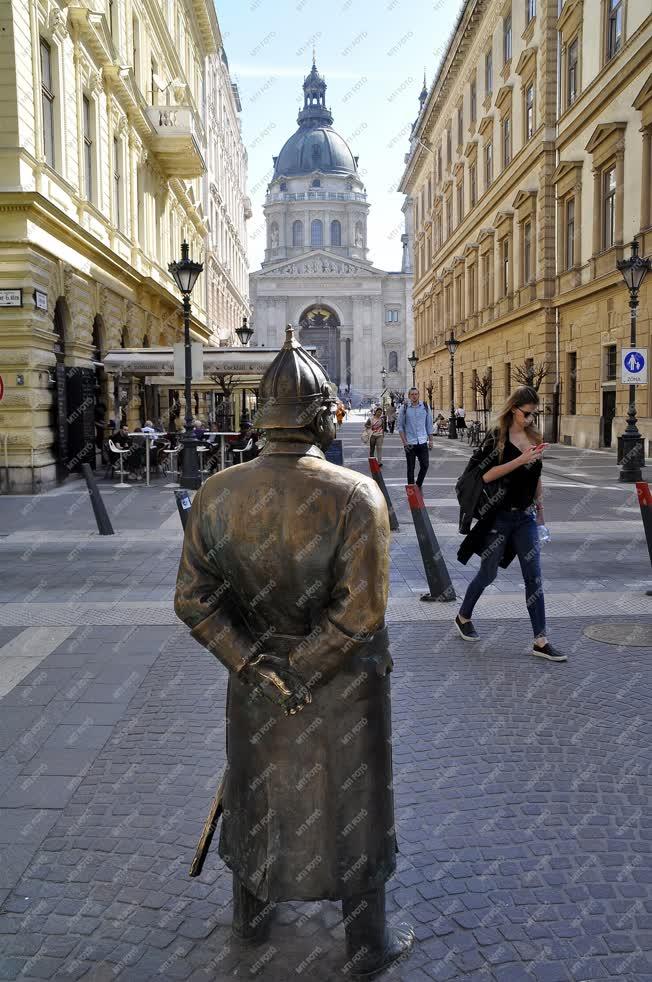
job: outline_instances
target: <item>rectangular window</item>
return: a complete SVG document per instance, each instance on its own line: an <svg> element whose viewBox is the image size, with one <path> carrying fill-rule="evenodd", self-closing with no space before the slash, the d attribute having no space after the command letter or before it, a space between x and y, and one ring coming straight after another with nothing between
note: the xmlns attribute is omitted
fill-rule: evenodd
<svg viewBox="0 0 652 982"><path fill-rule="evenodd" d="M121 161L120 142L116 136L113 140L113 213L114 223L117 228L121 230Z"/></svg>
<svg viewBox="0 0 652 982"><path fill-rule="evenodd" d="M430 176L428 179L428 209L431 209L432 205L432 180Z"/></svg>
<svg viewBox="0 0 652 982"><path fill-rule="evenodd" d="M456 281L456 324L463 320L464 316L463 305L463 293L462 289L463 283L462 277L458 277Z"/></svg>
<svg viewBox="0 0 652 982"><path fill-rule="evenodd" d="M489 303L489 256L485 254L482 258L482 303L483 307L488 307Z"/></svg>
<svg viewBox="0 0 652 982"><path fill-rule="evenodd" d="M87 200L92 200L93 196L93 146L91 122L91 105L88 97L84 96L82 100L83 116L83 145L84 165L84 189Z"/></svg>
<svg viewBox="0 0 652 982"><path fill-rule="evenodd" d="M461 182L457 185L457 221L459 225L464 217L464 186L463 181L459 181Z"/></svg>
<svg viewBox="0 0 652 982"><path fill-rule="evenodd" d="M463 136L463 108L460 106L458 110L457 117L457 138L458 146L462 146L464 137Z"/></svg>
<svg viewBox="0 0 652 982"><path fill-rule="evenodd" d="M503 158L503 168L507 167L511 160L511 118L508 114L502 121L502 136Z"/></svg>
<svg viewBox="0 0 652 982"><path fill-rule="evenodd" d="M112 38L114 38L114 0L108 0L109 29Z"/></svg>
<svg viewBox="0 0 652 982"><path fill-rule="evenodd" d="M442 164L442 150L440 145L437 149L437 181L441 183L443 169Z"/></svg>
<svg viewBox="0 0 652 982"><path fill-rule="evenodd" d="M490 140L485 147L485 187L488 188L491 184L493 180L493 145Z"/></svg>
<svg viewBox="0 0 652 982"><path fill-rule="evenodd" d="M503 25L503 61L505 64L511 60L512 56L512 19L511 12L504 18Z"/></svg>
<svg viewBox="0 0 652 982"><path fill-rule="evenodd" d="M477 166L474 161L470 166L469 170L470 190L470 201L471 207L474 207L477 201Z"/></svg>
<svg viewBox="0 0 652 982"><path fill-rule="evenodd" d="M616 171L615 166L610 168L603 173L603 249L611 248L614 244L615 240L615 210L616 188Z"/></svg>
<svg viewBox="0 0 652 982"><path fill-rule="evenodd" d="M615 381L617 377L617 345L608 345L605 349L605 381Z"/></svg>
<svg viewBox="0 0 652 982"><path fill-rule="evenodd" d="M470 87L470 118L472 123L475 123L477 119L477 86L475 77L471 80Z"/></svg>
<svg viewBox="0 0 652 982"><path fill-rule="evenodd" d="M532 270L532 260L531 256L532 244L531 240L532 236L532 229L531 222L525 222L523 226L523 267L524 285L530 282Z"/></svg>
<svg viewBox="0 0 652 982"><path fill-rule="evenodd" d="M447 166L450 167L452 160L452 119L449 123L446 133L446 140L447 162Z"/></svg>
<svg viewBox="0 0 652 982"><path fill-rule="evenodd" d="M569 415L576 415L577 403L577 352L571 352L567 354L568 376L568 386L567 411Z"/></svg>
<svg viewBox="0 0 652 982"><path fill-rule="evenodd" d="M526 23L529 24L533 20L536 15L536 0L526 0Z"/></svg>
<svg viewBox="0 0 652 982"><path fill-rule="evenodd" d="M485 56L485 94L488 95L493 92L493 59L492 50L490 49Z"/></svg>
<svg viewBox="0 0 652 982"><path fill-rule="evenodd" d="M608 0L607 47L607 58L610 59L619 51L622 45L623 5L623 0Z"/></svg>
<svg viewBox="0 0 652 982"><path fill-rule="evenodd" d="M501 252L502 280L502 296L507 297L509 290L509 264L510 260L509 251L509 238L502 239Z"/></svg>
<svg viewBox="0 0 652 982"><path fill-rule="evenodd" d="M158 67L154 58L152 58L150 66L150 78L151 100L151 105L157 105L158 101L158 87L156 83L156 78L158 71Z"/></svg>
<svg viewBox="0 0 652 982"><path fill-rule="evenodd" d="M450 195L446 200L446 213L447 237L451 235L453 228L452 203L452 198Z"/></svg>
<svg viewBox="0 0 652 982"><path fill-rule="evenodd" d="M565 209L566 213L565 241L566 247L565 251L566 269L571 269L575 263L574 249L575 235L575 199L571 198L567 200Z"/></svg>
<svg viewBox="0 0 652 982"><path fill-rule="evenodd" d="M436 223L436 248L440 250L443 240L443 224L442 215L440 211L437 216Z"/></svg>
<svg viewBox="0 0 652 982"><path fill-rule="evenodd" d="M579 40L577 36L569 45L567 51L567 106L569 107L575 102L578 92L578 73L579 51Z"/></svg>
<svg viewBox="0 0 652 982"><path fill-rule="evenodd" d="M398 322L398 310L389 310L389 308L386 312L386 323Z"/></svg>
<svg viewBox="0 0 652 982"><path fill-rule="evenodd" d="M469 313L471 314L475 313L476 305L476 264L469 265Z"/></svg>
<svg viewBox="0 0 652 982"><path fill-rule="evenodd" d="M50 45L41 37L40 45L41 91L43 126L43 146L46 163L52 167L55 167L55 136L54 118L55 98L53 88L52 55Z"/></svg>
<svg viewBox="0 0 652 982"><path fill-rule="evenodd" d="M507 362L509 363L505 363L504 378L505 382L504 391L504 395L506 399L511 393L511 362Z"/></svg>
<svg viewBox="0 0 652 982"><path fill-rule="evenodd" d="M135 82L139 88L141 83L140 72L140 26L137 16L132 17L132 65Z"/></svg>
<svg viewBox="0 0 652 982"><path fill-rule="evenodd" d="M529 140L533 135L535 126L534 121L534 85L532 82L526 89L525 101L526 133L526 140Z"/></svg>

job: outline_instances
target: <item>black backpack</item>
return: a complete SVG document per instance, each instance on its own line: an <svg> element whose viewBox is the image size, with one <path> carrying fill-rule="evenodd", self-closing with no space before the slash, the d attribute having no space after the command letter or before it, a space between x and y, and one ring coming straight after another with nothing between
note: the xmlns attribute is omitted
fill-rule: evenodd
<svg viewBox="0 0 652 982"><path fill-rule="evenodd" d="M460 507L459 522L458 526L461 534L467 534L471 529L472 520L486 518L504 499L507 489L504 480L493 481L488 484L483 481L484 472L498 463L496 435L493 431L488 433L480 447L476 448L456 483L455 490Z"/></svg>

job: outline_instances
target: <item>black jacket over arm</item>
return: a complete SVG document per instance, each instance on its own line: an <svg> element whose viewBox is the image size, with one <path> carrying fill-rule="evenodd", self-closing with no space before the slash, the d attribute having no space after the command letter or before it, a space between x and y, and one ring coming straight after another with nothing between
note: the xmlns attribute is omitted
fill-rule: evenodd
<svg viewBox="0 0 652 982"><path fill-rule="evenodd" d="M461 533L467 533L458 551L457 557L459 562L465 565L473 554L483 555L488 534L492 528L495 516L506 494L506 484L504 479L485 483L482 477L487 470L499 464L496 432L492 431L487 436L481 446L474 451L463 473L457 483L456 490L460 507L459 529ZM500 567L507 568L516 555L514 548L508 543L500 563ZM475 525L471 527L473 517L477 519Z"/></svg>

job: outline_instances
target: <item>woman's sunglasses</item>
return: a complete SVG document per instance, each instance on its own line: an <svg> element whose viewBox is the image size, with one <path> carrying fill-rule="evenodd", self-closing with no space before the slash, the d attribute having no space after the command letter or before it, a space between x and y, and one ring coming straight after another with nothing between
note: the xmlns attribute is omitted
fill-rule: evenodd
<svg viewBox="0 0 652 982"><path fill-rule="evenodd" d="M532 420L536 418L538 414L539 413L527 412L526 412L519 407L517 407L522 414L525 420Z"/></svg>

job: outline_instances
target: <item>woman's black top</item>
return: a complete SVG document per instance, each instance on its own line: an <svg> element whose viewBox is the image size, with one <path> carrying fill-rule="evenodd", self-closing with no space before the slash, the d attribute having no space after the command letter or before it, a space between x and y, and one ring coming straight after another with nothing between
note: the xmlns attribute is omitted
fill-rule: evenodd
<svg viewBox="0 0 652 982"><path fill-rule="evenodd" d="M540 460L518 468L503 478L506 494L502 509L516 508L525 510L531 506L534 500L537 486L542 470L542 463ZM522 451L508 439L505 444L502 463L506 463L515 459L520 456Z"/></svg>

